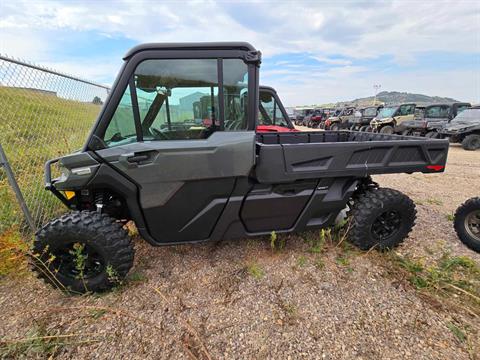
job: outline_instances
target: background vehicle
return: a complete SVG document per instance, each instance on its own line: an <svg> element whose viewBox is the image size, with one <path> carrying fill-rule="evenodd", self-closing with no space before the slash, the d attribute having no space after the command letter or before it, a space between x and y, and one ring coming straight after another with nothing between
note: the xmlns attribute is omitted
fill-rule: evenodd
<svg viewBox="0 0 480 360"><path fill-rule="evenodd" d="M386 106L380 110L377 116L371 121L370 126L372 127L373 131L383 133L392 134L396 132L396 128L404 121L413 120L416 104L412 103L407 103L409 104L393 105Z"/></svg>
<svg viewBox="0 0 480 360"><path fill-rule="evenodd" d="M480 197L475 197L468 200L464 203L456 210L454 223L454 227L459 238L465 245L476 252L480 252Z"/></svg>
<svg viewBox="0 0 480 360"><path fill-rule="evenodd" d="M296 118L295 123L295 125L299 125L306 126L306 124L304 124L304 121L305 117L309 115L313 110L313 108L309 107L304 107L300 108L295 108L294 110Z"/></svg>
<svg viewBox="0 0 480 360"><path fill-rule="evenodd" d="M418 106L416 109L414 120L408 121L404 121L401 125L401 129L398 130L404 135L424 136L431 137L438 137L439 133L438 131L452 119L464 110L472 106L470 103L454 103L452 104L435 104L426 106L421 112L416 112L419 108Z"/></svg>
<svg viewBox="0 0 480 360"><path fill-rule="evenodd" d="M476 106L468 109L466 109L459 114L439 131L442 137L448 137L452 143L461 143L463 148L466 150L475 150L480 148L480 106Z"/></svg>
<svg viewBox="0 0 480 360"><path fill-rule="evenodd" d="M308 127L313 128L317 128L324 117L325 116L324 111L323 109L318 109L318 108L313 110L310 114L305 117L304 122Z"/></svg>
<svg viewBox="0 0 480 360"><path fill-rule="evenodd" d="M296 117L295 115L294 108L292 107L285 107L285 109L289 118L291 123L294 124L295 122Z"/></svg>
<svg viewBox="0 0 480 360"><path fill-rule="evenodd" d="M265 86L260 86L259 89L260 98L259 107L259 122L257 126L257 132L274 132L297 131L288 116L274 88ZM211 104L211 96L202 96L199 100L193 103L194 121L194 125L200 125L206 127L211 126L212 122L211 116L214 108L218 106L218 101L215 100L213 109ZM220 121L216 119L216 126L220 126Z"/></svg>
<svg viewBox="0 0 480 360"><path fill-rule="evenodd" d="M234 238L317 229L332 225L339 213L348 206L350 219L348 239L360 248L386 250L400 244L412 229L416 214L413 202L405 195L393 189L381 188L369 178L372 174L414 172L433 173L443 171L448 151L448 141L349 131L256 133L259 111L259 79L260 54L248 43L162 44L139 45L126 53L124 65L82 151L46 163L46 187L73 211L47 224L38 232L34 241L34 269L48 282L75 292L98 291L107 289L126 276L133 263L134 250L127 233L120 225L129 220L134 221L141 236L152 245L168 245ZM199 126L194 120L193 102L206 95L210 95L210 126ZM59 162L61 176L51 180L51 165Z"/></svg>
<svg viewBox="0 0 480 360"><path fill-rule="evenodd" d="M353 123L349 130L360 131L367 131L371 121L378 113L383 107L383 105L378 106L373 106L357 109L354 114Z"/></svg>
<svg viewBox="0 0 480 360"><path fill-rule="evenodd" d="M351 126L351 122L353 122L355 110L355 107L344 107L336 116L332 116L327 119L325 123L325 128L330 130L335 131L342 129L347 129Z"/></svg>
<svg viewBox="0 0 480 360"><path fill-rule="evenodd" d="M327 109L323 109L323 115L319 123L317 124L316 124L315 128L324 129L325 129L325 122L331 117L339 114L341 110L337 109L325 108Z"/></svg>
<svg viewBox="0 0 480 360"><path fill-rule="evenodd" d="M280 100L274 88L263 86L259 86L260 95L258 123L256 128L257 132L288 132L292 131L294 132L298 131L291 122L283 105Z"/></svg>

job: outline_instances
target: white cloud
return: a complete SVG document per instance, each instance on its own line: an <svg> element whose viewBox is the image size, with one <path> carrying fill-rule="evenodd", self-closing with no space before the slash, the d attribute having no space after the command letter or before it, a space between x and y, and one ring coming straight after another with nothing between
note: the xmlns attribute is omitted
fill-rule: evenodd
<svg viewBox="0 0 480 360"><path fill-rule="evenodd" d="M421 87L427 93L440 94L444 91L453 97L478 99L479 78L458 68L443 75L453 83L438 84L434 73L419 87L418 80L424 75L409 71L401 75L393 75L389 72L377 74L365 74L369 70L355 65L355 61L361 59L374 59L384 55L391 56L399 66L415 65L417 54L434 51L451 51L459 53L480 53L480 1L421 1L315 2L307 1L285 2L216 2L212 1L158 2L145 0L129 1L25 1L0 2L0 51L42 62L98 79L103 79L101 72L106 71L110 75L121 59L110 60L103 55L93 57L89 54L83 59L57 59L55 51L56 39L51 36L56 31L92 31L107 36L124 37L139 42L228 41L249 41L264 53L265 57L289 53L306 53L324 64L333 66L329 69L310 67L307 75L294 63L278 64L276 69L270 69L262 75L265 79L283 84L295 79L286 93L290 103L322 94L327 98L335 96L340 99L369 95L372 83L381 81L385 90L387 82L394 91L405 82L406 92ZM285 79L279 82L274 75L284 75Z"/></svg>

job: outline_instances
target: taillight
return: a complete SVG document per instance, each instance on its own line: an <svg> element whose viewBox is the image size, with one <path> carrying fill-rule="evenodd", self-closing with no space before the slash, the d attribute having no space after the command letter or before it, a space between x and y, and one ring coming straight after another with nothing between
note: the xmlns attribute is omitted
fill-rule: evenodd
<svg viewBox="0 0 480 360"><path fill-rule="evenodd" d="M427 165L426 168L431 170L438 171L445 169L443 165Z"/></svg>

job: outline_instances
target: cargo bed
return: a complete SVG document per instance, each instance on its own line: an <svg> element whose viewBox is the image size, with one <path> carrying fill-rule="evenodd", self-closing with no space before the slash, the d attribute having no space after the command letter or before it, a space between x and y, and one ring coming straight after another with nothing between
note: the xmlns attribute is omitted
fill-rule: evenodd
<svg viewBox="0 0 480 360"><path fill-rule="evenodd" d="M302 179L333 177L363 177L374 174L422 172L427 173L442 172L445 166L449 145L447 140L374 133L347 131L325 131L325 132L271 133L257 134L257 161L255 173L257 180L261 183L276 183L289 182Z"/></svg>

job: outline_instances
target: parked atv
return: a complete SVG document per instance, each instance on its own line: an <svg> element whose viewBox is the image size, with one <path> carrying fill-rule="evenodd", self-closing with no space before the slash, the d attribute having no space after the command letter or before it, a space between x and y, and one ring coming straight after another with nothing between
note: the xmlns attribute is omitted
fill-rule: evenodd
<svg viewBox="0 0 480 360"><path fill-rule="evenodd" d="M376 132L390 134L397 132L397 127L405 121L412 120L414 116L416 104L412 103L407 104L387 106L380 110L377 116L371 121L370 125L375 133Z"/></svg>
<svg viewBox="0 0 480 360"><path fill-rule="evenodd" d="M362 108L357 109L354 114L353 123L349 130L358 131L367 131L370 125L371 120L376 117L378 113L383 107L383 105L378 106L373 106Z"/></svg>
<svg viewBox="0 0 480 360"><path fill-rule="evenodd" d="M353 122L355 110L355 107L344 107L337 116L333 116L328 118L325 122L325 129L329 130L336 131L343 129L348 129Z"/></svg>
<svg viewBox="0 0 480 360"><path fill-rule="evenodd" d="M323 109L314 109L310 114L305 117L306 126L310 128L318 128L319 123L321 122L324 116L324 114Z"/></svg>
<svg viewBox="0 0 480 360"><path fill-rule="evenodd" d="M440 135L439 131L450 121L465 109L471 107L471 103L455 103L451 104L437 104L426 106L422 112L417 113L418 107L416 109L414 120L408 121L404 121L399 127L399 131L403 135L412 136L422 136L438 138Z"/></svg>
<svg viewBox="0 0 480 360"><path fill-rule="evenodd" d="M314 109L309 107L307 108L301 107L303 108L298 108L294 109L295 115L296 116L295 125L306 126L305 117L309 115L313 110Z"/></svg>
<svg viewBox="0 0 480 360"><path fill-rule="evenodd" d="M464 203L456 210L454 224L455 231L462 242L468 247L476 252L480 252L480 197L475 197L468 200Z"/></svg>
<svg viewBox="0 0 480 360"><path fill-rule="evenodd" d="M248 43L230 43L143 44L126 53L125 62L82 150L47 162L45 169L46 188L72 211L47 223L37 233L33 245L33 266L38 275L58 288L76 293L107 290L126 277L133 264L134 248L124 225L128 221L134 221L140 235L152 245L160 246L249 237L276 233L287 233L325 228L332 225L340 212L347 208L349 216L348 240L362 249L388 250L402 243L412 229L417 214L412 200L398 191L379 187L369 175L388 173L437 173L443 171L448 153L448 140L430 139L345 131L256 133L260 115L272 123L283 120L271 108L272 99L261 94L258 84L261 54ZM208 125L195 123L194 103L208 94L209 99ZM61 176L52 180L51 166L58 163Z"/></svg>
<svg viewBox="0 0 480 360"><path fill-rule="evenodd" d="M440 130L441 137L448 137L451 143L461 143L463 148L466 150L473 150L480 149L480 106L476 106L463 111Z"/></svg>
<svg viewBox="0 0 480 360"><path fill-rule="evenodd" d="M326 129L326 123L331 117L335 117L339 115L341 111L341 109L324 109L324 115L321 120L317 127L317 128L322 129Z"/></svg>

